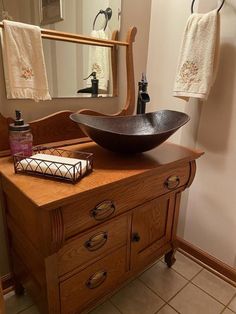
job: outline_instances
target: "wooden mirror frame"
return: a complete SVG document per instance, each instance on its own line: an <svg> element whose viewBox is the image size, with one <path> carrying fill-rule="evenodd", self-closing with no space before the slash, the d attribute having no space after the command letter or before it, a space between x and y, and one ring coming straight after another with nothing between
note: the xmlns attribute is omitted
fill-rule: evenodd
<svg viewBox="0 0 236 314"><path fill-rule="evenodd" d="M131 27L127 33L126 41L116 41L117 33L113 33L112 40L106 40L74 34L42 29L41 30L41 34L42 38L47 39L78 43L89 45L94 45L106 47L111 47L112 63L115 63L117 59L117 46L125 46L126 48L127 89L126 102L121 110L111 116L128 115L132 115L135 108L135 83L134 76L133 53L133 45L137 31L136 27ZM67 110L58 112L40 119L29 122L34 140L33 139L34 146L39 145L46 145L52 147L68 145L83 142L90 141L78 127L69 117L72 111ZM9 124L13 122L13 118L5 117L0 113L0 157L10 155L8 128ZM106 115L101 113L87 109L81 109L80 113L95 115ZM114 86L117 86L117 72L113 71L113 82L115 82ZM118 90L113 90L116 95ZM0 27L3 27L3 23L0 23Z"/></svg>

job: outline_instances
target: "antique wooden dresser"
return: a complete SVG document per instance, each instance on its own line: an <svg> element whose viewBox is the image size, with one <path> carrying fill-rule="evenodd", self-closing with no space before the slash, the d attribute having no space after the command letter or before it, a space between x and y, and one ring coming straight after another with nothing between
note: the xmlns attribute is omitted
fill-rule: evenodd
<svg viewBox="0 0 236 314"><path fill-rule="evenodd" d="M174 261L175 240L181 192L191 185L196 171L195 160L202 154L177 145L166 143L147 153L123 156L109 152L92 143L71 146L67 149L80 150L94 153L94 171L75 185L46 179L15 174L10 156L0 160L2 200L5 211L12 265L16 281L16 292L21 294L23 285L37 304L42 314L70 314L86 312L114 292L128 280L143 271L165 253L166 264L170 267Z"/></svg>

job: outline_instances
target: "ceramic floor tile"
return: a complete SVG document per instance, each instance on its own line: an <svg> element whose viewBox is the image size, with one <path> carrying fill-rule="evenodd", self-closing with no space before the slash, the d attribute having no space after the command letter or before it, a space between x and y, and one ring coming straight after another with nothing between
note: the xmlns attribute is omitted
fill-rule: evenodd
<svg viewBox="0 0 236 314"><path fill-rule="evenodd" d="M153 314L157 312L165 303L139 280L134 280L122 289L116 294L111 298L112 303L124 314Z"/></svg>
<svg viewBox="0 0 236 314"><path fill-rule="evenodd" d="M231 310L227 308L221 313L224 314L233 314L236 312L231 311Z"/></svg>
<svg viewBox="0 0 236 314"><path fill-rule="evenodd" d="M220 314L224 307L221 303L218 302L201 290L192 284L190 283L183 289L170 301L170 305L174 307L179 313L184 314Z"/></svg>
<svg viewBox="0 0 236 314"><path fill-rule="evenodd" d="M227 305L228 303L236 293L236 288L232 286L226 282L210 272L204 269L202 272L193 279L193 283L195 284L208 293L224 304Z"/></svg>
<svg viewBox="0 0 236 314"><path fill-rule="evenodd" d="M175 255L176 259L176 261L174 265L173 264L172 269L176 270L176 271L189 280L191 280L195 275L199 273L201 269L204 269L201 266L190 259L188 258L184 255L177 251Z"/></svg>
<svg viewBox="0 0 236 314"><path fill-rule="evenodd" d="M156 313L158 314L177 314L177 312L167 304L161 309L161 310Z"/></svg>
<svg viewBox="0 0 236 314"><path fill-rule="evenodd" d="M32 306L29 308L19 313L22 314L40 314L40 313L38 309L34 304L33 306Z"/></svg>
<svg viewBox="0 0 236 314"><path fill-rule="evenodd" d="M175 295L187 282L187 280L173 270L167 267L164 263L160 262L159 262L153 266L142 274L140 278L143 282L162 298L166 301L167 301Z"/></svg>
<svg viewBox="0 0 236 314"><path fill-rule="evenodd" d="M236 295L233 300L232 300L228 306L232 311L236 312Z"/></svg>
<svg viewBox="0 0 236 314"><path fill-rule="evenodd" d="M33 303L30 297L25 294L26 295L20 296L16 296L13 291L4 297L5 300L6 314L15 314L28 308L32 305L33 305Z"/></svg>
<svg viewBox="0 0 236 314"><path fill-rule="evenodd" d="M120 314L120 311L119 311L114 307L110 301L108 301L99 306L95 309L88 313L91 314Z"/></svg>

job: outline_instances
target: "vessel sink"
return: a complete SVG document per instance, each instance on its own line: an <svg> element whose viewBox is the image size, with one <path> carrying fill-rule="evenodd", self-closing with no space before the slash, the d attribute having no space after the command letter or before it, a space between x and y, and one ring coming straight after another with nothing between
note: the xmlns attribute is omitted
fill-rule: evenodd
<svg viewBox="0 0 236 314"><path fill-rule="evenodd" d="M152 149L165 141L182 126L188 122L190 118L187 114L181 112L169 110L161 110L161 111L129 116L95 116L76 113L72 114L70 117L73 121L77 122L82 131L87 135L95 142L102 147L115 152L126 153L140 153Z"/></svg>

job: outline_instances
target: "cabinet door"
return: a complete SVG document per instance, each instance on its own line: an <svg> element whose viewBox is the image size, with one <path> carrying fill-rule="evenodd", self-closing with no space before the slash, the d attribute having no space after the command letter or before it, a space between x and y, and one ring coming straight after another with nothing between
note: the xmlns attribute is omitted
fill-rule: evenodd
<svg viewBox="0 0 236 314"><path fill-rule="evenodd" d="M155 257L159 256L161 247L167 243L171 241L173 219L174 213L174 206L175 200L174 196L165 196L155 199L135 208L133 211L132 230L131 239L131 266L133 269L144 265L144 266L155 260Z"/></svg>

